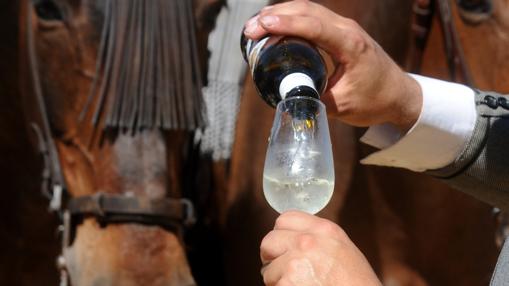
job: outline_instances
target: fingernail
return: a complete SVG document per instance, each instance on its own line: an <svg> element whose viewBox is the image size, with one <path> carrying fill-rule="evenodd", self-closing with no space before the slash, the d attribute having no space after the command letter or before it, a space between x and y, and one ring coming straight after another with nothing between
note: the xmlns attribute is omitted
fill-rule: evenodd
<svg viewBox="0 0 509 286"><path fill-rule="evenodd" d="M259 15L257 15L253 17L246 22L246 27L249 26L253 25L254 24L258 21L259 17Z"/></svg>
<svg viewBox="0 0 509 286"><path fill-rule="evenodd" d="M246 34L253 34L256 30L258 26L257 22L253 22L252 24L246 24L246 26L244 32Z"/></svg>
<svg viewBox="0 0 509 286"><path fill-rule="evenodd" d="M268 5L270 6L266 6L262 8L262 11L267 11L273 8L273 5Z"/></svg>
<svg viewBox="0 0 509 286"><path fill-rule="evenodd" d="M279 18L276 16L265 16L261 18L260 17L260 21L264 26L269 27L275 26L279 21Z"/></svg>

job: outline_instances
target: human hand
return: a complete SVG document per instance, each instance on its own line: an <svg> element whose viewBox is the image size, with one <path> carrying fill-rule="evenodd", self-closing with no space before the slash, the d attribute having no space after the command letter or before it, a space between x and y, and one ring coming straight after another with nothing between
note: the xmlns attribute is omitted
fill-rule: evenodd
<svg viewBox="0 0 509 286"><path fill-rule="evenodd" d="M322 99L331 115L335 115L345 122L355 126L368 126L390 122L405 133L415 123L420 113L422 102L422 95L418 83L404 72L397 65L373 39L353 20L343 17L318 4L305 0L299 0L265 7L260 13L246 23L245 35L253 39L257 39L268 33L273 34L295 36L309 40L328 53L336 64L336 68L329 80L328 85Z"/></svg>
<svg viewBox="0 0 509 286"><path fill-rule="evenodd" d="M299 286L340 286L344 285L353 286L368 286L381 284L365 257L339 226L330 221L303 212L292 211L281 214L276 221L274 229L266 235L261 244L261 259L263 264L262 271L263 278L266 285L288 286L292 285Z"/></svg>

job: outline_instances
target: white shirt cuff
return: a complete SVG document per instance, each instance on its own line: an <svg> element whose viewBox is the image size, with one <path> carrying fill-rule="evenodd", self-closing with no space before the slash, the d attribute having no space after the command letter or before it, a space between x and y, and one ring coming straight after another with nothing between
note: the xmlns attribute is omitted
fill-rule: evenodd
<svg viewBox="0 0 509 286"><path fill-rule="evenodd" d="M370 127L361 139L362 142L383 150L374 153L361 160L361 163L374 165L406 168L418 172L445 167L454 161L465 147L473 132L476 119L476 113L474 97L474 91L466 86L416 75L409 74L420 84L423 96L423 103L420 115L416 123L404 136L393 126L389 124L379 125Z"/></svg>

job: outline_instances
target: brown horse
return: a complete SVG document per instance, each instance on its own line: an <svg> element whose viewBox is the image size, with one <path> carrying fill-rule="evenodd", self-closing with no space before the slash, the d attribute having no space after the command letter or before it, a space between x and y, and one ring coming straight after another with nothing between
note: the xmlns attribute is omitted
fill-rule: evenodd
<svg viewBox="0 0 509 286"><path fill-rule="evenodd" d="M319 214L339 223L366 255L385 285L487 285L498 253L494 240L495 224L490 207L449 188L442 183L429 177L402 170L359 165L359 160L374 150L358 143L358 138L363 132L331 119L330 130L334 152L336 184L334 197L326 209ZM238 119L236 137L232 158L230 179L225 198L229 210L225 215L228 274L230 285L260 285L258 245L262 237L270 230L277 215L266 203L262 194L262 178L264 155L274 112L259 99L249 77L247 78ZM457 9L453 9L453 17L470 71L478 87L507 92L507 78L509 70L497 63L506 62L509 55L507 47L508 17L507 0L494 0L493 4L494 12L489 19L472 27L458 16ZM362 1L318 1L336 12L355 19L403 66L406 62L412 40L411 35L412 1L385 1L366 0ZM423 62L423 74L447 77L448 73L440 26L434 23ZM451 1L451 6L456 7L456 1Z"/></svg>
<svg viewBox="0 0 509 286"><path fill-rule="evenodd" d="M225 4L222 0L170 1L93 1L24 0L19 3L20 81L24 100L23 104L28 122L37 122L48 147L54 142L59 158L54 163L61 165L66 190L70 196L87 198L85 205L74 200L77 216L73 216L68 247L64 249L61 264L69 275L72 285L195 285L184 249L180 221L169 226L162 220L152 223L150 214L160 201L174 206L177 216L184 216L179 211L188 210L185 205L176 204L184 195L185 180L192 180L193 176L184 166L192 151L189 147L193 129L201 126L200 90L205 71L207 57L206 42L219 8ZM114 218L91 212L90 202L98 202L100 208L108 209L107 201L116 202L121 214ZM182 107L172 113L166 108L170 99ZM49 135L44 132L44 120L47 115ZM177 99L167 97L171 92L182 95ZM149 211L148 220L140 210ZM98 192L103 193L101 197L89 196ZM127 201L136 202L136 206L126 205ZM43 97L42 102L37 100L38 95ZM158 208L164 213L169 210Z"/></svg>

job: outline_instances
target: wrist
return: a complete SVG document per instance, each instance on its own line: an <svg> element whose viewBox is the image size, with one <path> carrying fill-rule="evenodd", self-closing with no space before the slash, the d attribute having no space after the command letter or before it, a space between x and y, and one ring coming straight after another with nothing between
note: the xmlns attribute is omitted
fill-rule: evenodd
<svg viewBox="0 0 509 286"><path fill-rule="evenodd" d="M420 115L423 103L423 97L421 88L418 82L413 78L401 71L403 75L399 81L400 83L395 94L394 115L390 123L394 125L402 134L406 134L417 121Z"/></svg>

